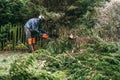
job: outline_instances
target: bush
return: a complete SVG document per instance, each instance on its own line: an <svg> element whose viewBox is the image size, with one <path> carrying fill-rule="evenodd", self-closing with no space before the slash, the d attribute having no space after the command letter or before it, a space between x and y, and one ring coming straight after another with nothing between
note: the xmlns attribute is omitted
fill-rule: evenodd
<svg viewBox="0 0 120 80"><path fill-rule="evenodd" d="M75 45L70 42L70 41L63 39L65 40L58 40L57 42L53 41L49 42L49 44L47 46L47 50L54 54L60 54L66 52L68 50L72 49L72 46Z"/></svg>
<svg viewBox="0 0 120 80"><path fill-rule="evenodd" d="M95 27L96 31L99 35L101 37L107 40L114 40L119 41L120 37L119 38L120 32L119 34L120 30L120 26L119 28L120 22L120 17L119 19L120 14L120 10L119 9L120 5L120 1L118 0L110 0L110 2L106 2L103 7L97 8L96 10L97 14L96 19L96 23Z"/></svg>
<svg viewBox="0 0 120 80"><path fill-rule="evenodd" d="M97 36L95 36L94 38L93 36L94 42L95 43L89 44L88 43L88 47L95 49L93 50L96 51L103 52L114 53L118 51L120 49L118 44L116 43L118 42L108 42Z"/></svg>
<svg viewBox="0 0 120 80"><path fill-rule="evenodd" d="M10 76L8 75L3 75L5 76L0 75L0 80L10 80Z"/></svg>
<svg viewBox="0 0 120 80"><path fill-rule="evenodd" d="M15 62L11 64L10 72L10 76L12 80L25 80L31 78L31 77L33 73L30 69L34 66L33 64L35 59L34 56L31 55L31 57L30 55L27 59L23 58L25 59L20 59L13 61Z"/></svg>
<svg viewBox="0 0 120 80"><path fill-rule="evenodd" d="M100 43L98 47L99 51L104 52L109 52L113 53L118 51L118 49L119 49L117 44L113 43Z"/></svg>
<svg viewBox="0 0 120 80"><path fill-rule="evenodd" d="M33 54L27 57L22 59L18 59L14 61L15 62L11 64L11 67L9 71L10 77L12 80L61 80L61 78L63 78L65 74L59 71L59 72L52 73L52 72L42 69L44 66L45 68L46 63L45 65L46 60L45 62L42 58L47 59L45 56L42 55L48 55L46 56L50 55L48 51L41 49L42 50L38 50Z"/></svg>
<svg viewBox="0 0 120 80"><path fill-rule="evenodd" d="M27 80L25 79L32 80L62 80L66 79L71 80L87 80L85 79L97 80L101 79L106 80L106 79L119 80L120 75L119 70L120 72L120 64L119 53L106 54L102 53L91 53L87 52L82 54L72 54L65 52L67 53L56 55L57 56L51 55L48 51L41 49L43 50L38 50L33 54L21 60L21 59L16 60L11 66L10 73L10 78L13 80Z"/></svg>

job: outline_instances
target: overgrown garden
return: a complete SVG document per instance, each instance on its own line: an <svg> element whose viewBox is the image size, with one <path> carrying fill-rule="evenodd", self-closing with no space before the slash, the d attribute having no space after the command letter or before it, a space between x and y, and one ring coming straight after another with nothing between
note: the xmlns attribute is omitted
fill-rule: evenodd
<svg viewBox="0 0 120 80"><path fill-rule="evenodd" d="M7 74L0 75L0 79L5 80L119 80L120 74L120 47L120 19L119 20L120 14L119 6L120 1L114 0L1 0L0 3L0 40L0 51L21 51L25 52L27 49L24 31L23 27L25 23L28 19L33 17L37 17L41 14L45 15L46 19L46 23L42 24L44 29L50 34L54 38L50 40L44 40L38 37L37 38L36 51L32 54L28 54L28 56L21 57L12 62L9 69ZM0 66L0 72L2 69ZM58 36L56 38L53 36Z"/></svg>

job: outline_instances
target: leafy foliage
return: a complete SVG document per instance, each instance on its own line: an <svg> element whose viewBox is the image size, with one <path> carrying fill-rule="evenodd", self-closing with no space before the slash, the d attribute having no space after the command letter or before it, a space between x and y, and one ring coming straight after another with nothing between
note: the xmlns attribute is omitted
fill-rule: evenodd
<svg viewBox="0 0 120 80"><path fill-rule="evenodd" d="M27 58L21 61L22 60L18 60L14 62L11 66L11 67L10 71L12 78L14 74L14 76L13 80L17 77L18 80L22 78L23 80L27 79L32 80L34 79L39 80L56 80L67 79L72 80L77 79L75 80L80 80L93 79L91 80L97 79L95 80L104 79L110 79L114 80L114 79L118 80L120 75L119 71L120 69L119 67L120 65L119 53L111 53L107 54L103 53L89 53L89 52L81 54L74 54L66 53L55 56L50 54L48 51L44 50L38 50L36 54L36 51L34 54ZM45 66L43 67L39 67L43 65ZM19 76L16 74L20 74ZM30 75L32 76L27 76ZM41 63L42 62L44 63Z"/></svg>
<svg viewBox="0 0 120 80"><path fill-rule="evenodd" d="M19 60L17 61L16 59L15 61L12 65L11 63L10 75L12 80L16 80L16 79L20 80L23 79L27 79L33 75L27 71L29 71L31 66L33 66L34 57L32 56L31 56L26 60L22 59L24 60ZM20 63L18 61L22 61ZM20 76L22 77L19 77Z"/></svg>
<svg viewBox="0 0 120 80"><path fill-rule="evenodd" d="M40 50L36 52L38 53L34 55L30 55L29 57L22 59L23 58L13 61L15 62L11 64L10 73L10 78L13 80L17 80L15 79L19 80L23 79L22 80L30 79L28 80L35 80L33 79L38 80L55 80L53 79L57 80L60 80L61 77L64 77L65 74L63 72L57 71L56 73L52 73L51 75L51 72L43 69L41 68L45 67L46 63L45 65L45 61L39 59L41 58L38 58L46 52L47 55L48 51L42 50Z"/></svg>
<svg viewBox="0 0 120 80"><path fill-rule="evenodd" d="M54 12L60 14L62 13L63 18L59 19L61 20L65 21L64 22L68 20L74 19L73 21L78 18L83 18L81 17L87 13L87 12L91 12L90 13L94 11L94 7L100 5L98 4L102 1L100 0L96 1L97 0L86 0L88 1L84 0L54 0L56 1L50 0L51 1L45 0L34 0L36 1L30 0L16 0L18 1L14 0L1 0L0 2L0 6L1 20L0 18L1 23L0 25L2 25L10 22L14 24L17 23L25 23L25 21L29 18L33 17L37 17L39 14L43 14L46 15L52 12ZM103 1L104 1L106 0L101 0Z"/></svg>
<svg viewBox="0 0 120 80"><path fill-rule="evenodd" d="M107 52L110 53L108 52L112 53L117 52L119 49L119 44L118 44L114 42L107 42L101 38L97 36L98 37L94 37L95 43L89 45L89 44L87 45L95 50L93 51L105 52Z"/></svg>
<svg viewBox="0 0 120 80"><path fill-rule="evenodd" d="M0 25L2 25L6 24L10 22L12 23L16 23L23 22L26 18L26 12L28 12L28 10L26 9L24 4L19 0L1 0L0 3L1 8L0 6L0 12L1 16L0 21L1 22Z"/></svg>
<svg viewBox="0 0 120 80"><path fill-rule="evenodd" d="M25 0L27 1L23 0L1 0L0 3L1 3L0 12L2 16L1 17L3 18L0 18L1 23L0 25L6 24L7 23L11 23L11 26L18 23L23 25L23 23L25 23L27 19L32 17L36 17L40 14L41 14L45 15L47 19L45 24L43 25L47 32L58 35L61 35L62 33L62 31L60 31L61 28L66 27L68 28L68 32L71 28L77 29L75 30L79 29L79 31L77 32L82 32L83 28L87 29L84 34L90 34L86 32L86 31L90 30L90 28L92 28L94 24L94 20L93 16L94 16L95 7L99 6L102 1L107 1L105 0L85 0L54 0L56 1L50 0L51 1L45 0ZM10 28L9 26L5 28L9 29L13 34L12 39L13 49L15 49L16 45L16 44L18 41L24 43L25 43L25 40L21 40L19 41L16 36L17 36L16 32L18 33L18 37L21 38L20 36L22 35L22 39L24 36L24 34L19 34L21 33L18 28L16 29L12 27ZM5 40L9 39L3 34L0 35L6 37L4 41L1 42L4 42L0 44L0 46L1 46L3 50L6 43ZM61 41L56 43L60 43L62 44L63 42L63 47L64 45L65 47L64 42ZM5 38L0 38L0 39L4 39ZM11 41L6 41L9 42L11 43ZM67 47L67 43L65 43L66 45ZM82 30L80 30L81 27ZM80 34L81 33L77 34L80 35ZM64 48L63 52L65 50ZM79 25L81 26L76 26ZM4 27L6 26L1 26ZM5 48L7 49L6 46ZM18 24L17 26L19 26ZM23 31L23 28L22 29ZM7 33L8 35L8 32ZM61 46L62 48L62 45Z"/></svg>
<svg viewBox="0 0 120 80"><path fill-rule="evenodd" d="M106 2L103 7L100 7L96 9L97 14L96 19L97 21L95 27L96 31L100 37L104 38L107 42L108 41L112 40L110 41L114 40L119 41L120 38L119 37L120 33L119 35L120 29L119 25L120 23L120 18L119 20L120 15L120 11L119 8L120 4L119 6L120 1L112 0L110 2ZM103 17L105 18L102 18Z"/></svg>
<svg viewBox="0 0 120 80"><path fill-rule="evenodd" d="M7 78L6 75L1 77L1 79L6 79L8 78L14 80L68 80L119 80L120 75L119 70L120 72L120 61L119 50L120 46L118 46L118 44L111 42L107 42L105 41L101 38L95 35L94 42L88 43L78 43L73 40L74 41L68 41L68 37L70 33L74 34L79 37L84 36L92 36L95 34L92 30L96 21L94 17L96 15L95 12L95 8L104 4L100 2L109 1L107 0L48 0L1 0L0 3L0 12L2 16L1 15L0 21L1 21L0 25L2 25L10 22L12 24L8 24L0 27L0 39L1 43L0 46L4 49L9 49L7 50L14 49L18 49L25 48L27 47L23 44L25 40L24 37L23 30L22 26L18 25L12 25L17 23L22 24L29 18L33 17L37 17L40 14L44 14L47 18L47 20L45 24L43 24L44 28L50 32L50 33L59 34L59 38L48 42L44 40L42 41L46 43L45 51L44 49L35 51L34 54L30 54L30 56L29 56L15 60L11 65L8 76ZM79 52L83 49L87 51ZM76 52L72 52L75 48ZM112 30L114 28L111 28L111 32ZM108 29L107 27L106 30Z"/></svg>

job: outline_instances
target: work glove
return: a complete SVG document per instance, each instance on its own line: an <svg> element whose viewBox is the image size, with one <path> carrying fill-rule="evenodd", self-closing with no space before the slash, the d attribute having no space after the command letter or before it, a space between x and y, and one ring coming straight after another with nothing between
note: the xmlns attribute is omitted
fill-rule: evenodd
<svg viewBox="0 0 120 80"><path fill-rule="evenodd" d="M40 31L39 34L40 38L41 37L43 33Z"/></svg>

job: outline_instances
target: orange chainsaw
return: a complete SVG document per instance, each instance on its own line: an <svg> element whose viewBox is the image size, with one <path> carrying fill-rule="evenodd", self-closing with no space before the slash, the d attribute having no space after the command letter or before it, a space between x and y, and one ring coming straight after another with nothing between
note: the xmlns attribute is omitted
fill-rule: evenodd
<svg viewBox="0 0 120 80"><path fill-rule="evenodd" d="M44 32L41 36L41 38L46 39L50 38L49 37L49 35L45 33Z"/></svg>
<svg viewBox="0 0 120 80"><path fill-rule="evenodd" d="M44 39L49 39L49 40L58 38L59 36L60 35L52 34L42 33L41 38Z"/></svg>

